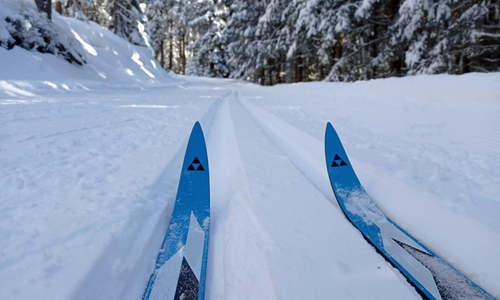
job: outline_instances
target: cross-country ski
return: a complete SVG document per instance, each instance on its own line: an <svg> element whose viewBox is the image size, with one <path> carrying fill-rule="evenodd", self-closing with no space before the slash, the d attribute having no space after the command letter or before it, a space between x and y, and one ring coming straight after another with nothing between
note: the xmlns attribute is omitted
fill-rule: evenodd
<svg viewBox="0 0 500 300"><path fill-rule="evenodd" d="M163 242L159 251L154 270L151 275L144 293L143 300L169 299L175 300L204 299L208 248L210 213L210 194L208 161L205 141L200 123L196 122L191 133L182 167L175 205Z"/></svg>
<svg viewBox="0 0 500 300"><path fill-rule="evenodd" d="M382 255L404 274L411 284L428 299L436 300L494 299L492 296L417 240L386 216L366 192L356 175L338 135L332 125L328 122L325 137L325 153L328 173L333 191L339 204L347 218Z"/></svg>

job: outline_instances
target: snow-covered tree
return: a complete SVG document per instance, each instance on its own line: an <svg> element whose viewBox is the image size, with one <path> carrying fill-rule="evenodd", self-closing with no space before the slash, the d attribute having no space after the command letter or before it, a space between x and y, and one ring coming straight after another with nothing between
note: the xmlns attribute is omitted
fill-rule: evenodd
<svg viewBox="0 0 500 300"><path fill-rule="evenodd" d="M338 45L334 45L334 49L341 49L341 54L335 62L327 78L330 80L345 80L349 81L363 79L368 79L385 76L388 68L381 57L384 47L388 39L387 31L396 15L399 1L395 0L360 0L356 1L344 1L340 6L336 8L335 17L337 20L334 31ZM385 58L390 56L389 52L384 52L382 56Z"/></svg>
<svg viewBox="0 0 500 300"><path fill-rule="evenodd" d="M316 80L348 81L423 73L462 73L474 71L496 71L500 69L500 2L496 0L261 0L252 1L235 0L54 0L57 11L67 15L95 21L135 44L151 46L162 66L175 72L208 76L240 78L264 84ZM41 5L48 0L35 0ZM3 43L12 43L4 38Z"/></svg>
<svg viewBox="0 0 500 300"><path fill-rule="evenodd" d="M500 60L499 56L500 42L500 19L499 15L500 5L497 1L489 1L465 0L461 1L451 0L446 0L438 2L430 1L414 1L406 0L401 4L398 17L389 30L391 36L388 46L397 49L403 58L408 74L429 73L461 73L475 71L487 71L498 70Z"/></svg>
<svg viewBox="0 0 500 300"><path fill-rule="evenodd" d="M231 71L230 77L239 78L256 81L261 80L263 76L257 75L257 55L260 50L260 41L262 37L258 36L256 28L260 18L264 13L267 5L267 1L259 0L255 1L235 0L230 7L230 18L228 23L222 33L228 57L228 64Z"/></svg>
<svg viewBox="0 0 500 300"><path fill-rule="evenodd" d="M52 0L35 0L35 2L39 11L44 13L47 15L48 19L51 19L52 4Z"/></svg>
<svg viewBox="0 0 500 300"><path fill-rule="evenodd" d="M193 57L188 65L188 73L193 74L217 77L228 77L230 72L228 65L228 56L224 46L225 41L222 33L226 27L229 10L224 1L216 0L208 0L198 2L199 7L197 8L198 15L188 23L191 28L195 37L194 42L190 48L193 53Z"/></svg>
<svg viewBox="0 0 500 300"><path fill-rule="evenodd" d="M442 20L448 24L445 34L448 42L446 50L448 66L447 71L450 73L455 73L497 71L500 69L500 1L492 0L481 1L473 0L465 0L461 1L447 1L447 10L449 10L449 20Z"/></svg>
<svg viewBox="0 0 500 300"><path fill-rule="evenodd" d="M146 14L148 19L147 26L148 31L152 47L156 55L156 57L162 65L165 65L165 41L167 38L168 24L166 14L167 7L165 1L159 0L151 0L147 8Z"/></svg>
<svg viewBox="0 0 500 300"><path fill-rule="evenodd" d="M132 43L138 45L149 45L149 38L146 31L145 25L146 21L145 14L145 10L146 6L142 4L137 0L107 0L105 3L106 10L111 17L110 29L116 34L126 39Z"/></svg>
<svg viewBox="0 0 500 300"><path fill-rule="evenodd" d="M290 66L287 63L287 53L291 43L290 32L294 30L295 19L293 13L298 10L289 8L298 1L286 0L270 0L263 14L259 19L256 30L258 39L257 42L258 50L256 58L256 73L261 77L260 82L264 84L274 84L290 80L284 74L288 73L286 69Z"/></svg>
<svg viewBox="0 0 500 300"><path fill-rule="evenodd" d="M0 19L0 46L9 50L15 47L20 47L30 51L35 51L57 55L69 62L81 65L86 63L84 52L80 44L69 30L58 25L47 18L46 12L40 13L39 8L32 4L32 6L27 5L23 6L23 9L16 12L12 12Z"/></svg>
<svg viewBox="0 0 500 300"><path fill-rule="evenodd" d="M342 7L342 1L314 0L301 3L302 4L291 12L298 10L296 25L291 38L293 42L288 52L288 57L293 59L295 68L295 81L323 79L333 65L334 61L337 56L334 52L334 45L337 45L336 29L339 25L339 7Z"/></svg>
<svg viewBox="0 0 500 300"><path fill-rule="evenodd" d="M79 19L84 20L89 18L92 19L95 6L94 0L55 0L55 9L61 14L66 16L75 17Z"/></svg>

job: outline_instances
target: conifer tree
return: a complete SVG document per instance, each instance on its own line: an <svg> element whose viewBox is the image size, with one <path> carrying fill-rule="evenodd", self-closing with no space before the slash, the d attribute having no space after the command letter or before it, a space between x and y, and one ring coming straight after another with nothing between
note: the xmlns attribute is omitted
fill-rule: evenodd
<svg viewBox="0 0 500 300"><path fill-rule="evenodd" d="M35 0L36 5L39 11L45 13L50 21L51 17L52 5L52 0Z"/></svg>
<svg viewBox="0 0 500 300"><path fill-rule="evenodd" d="M198 15L189 24L197 36L191 48L193 52L193 57L189 66L189 73L207 76L220 77L228 77L230 72L227 60L227 53L224 48L225 40L221 34L226 27L229 10L224 1L209 0L199 2Z"/></svg>
<svg viewBox="0 0 500 300"><path fill-rule="evenodd" d="M149 43L147 34L145 28L145 13L141 7L138 0L108 0L106 3L106 9L111 17L110 29L117 35L126 39L132 43L138 45L148 45Z"/></svg>

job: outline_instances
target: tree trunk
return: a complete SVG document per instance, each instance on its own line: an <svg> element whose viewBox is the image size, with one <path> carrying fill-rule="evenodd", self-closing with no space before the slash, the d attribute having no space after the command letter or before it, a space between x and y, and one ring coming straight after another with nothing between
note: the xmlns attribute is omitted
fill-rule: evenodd
<svg viewBox="0 0 500 300"><path fill-rule="evenodd" d="M118 31L118 23L117 25L118 19L118 0L115 0L113 4L112 21L113 26L112 28L112 32L116 34Z"/></svg>
<svg viewBox="0 0 500 300"><path fill-rule="evenodd" d="M317 79L322 80L324 80L327 74L326 74L324 65L320 63L318 63L318 68L319 78Z"/></svg>
<svg viewBox="0 0 500 300"><path fill-rule="evenodd" d="M185 47L185 35L182 35L180 40L179 43L180 69L180 74L184 75L185 73L186 60Z"/></svg>
<svg viewBox="0 0 500 300"><path fill-rule="evenodd" d="M277 83L279 84L283 83L282 72L284 68L283 64L285 63L279 63L277 67Z"/></svg>
<svg viewBox="0 0 500 300"><path fill-rule="evenodd" d="M35 0L36 5L39 11L42 12L46 13L49 20L51 20L52 1L53 0Z"/></svg>
<svg viewBox="0 0 500 300"><path fill-rule="evenodd" d="M268 77L267 82L268 80L268 85L273 85L273 68L272 64L275 62L268 60L268 67L266 68Z"/></svg>
<svg viewBox="0 0 500 300"><path fill-rule="evenodd" d="M63 9L62 2L58 1L57 1L55 6L55 10L60 14L62 15L63 13Z"/></svg>
<svg viewBox="0 0 500 300"><path fill-rule="evenodd" d="M256 71L256 79L257 79L258 79L260 85L265 85L265 77L264 68L261 67L260 69ZM254 80L256 81L258 81L256 80Z"/></svg>
<svg viewBox="0 0 500 300"><path fill-rule="evenodd" d="M163 68L165 65L165 55L164 51L165 49L164 42L165 44L165 40L164 38L161 42L160 51L161 51L160 56L160 63Z"/></svg>
<svg viewBox="0 0 500 300"><path fill-rule="evenodd" d="M302 67L303 62L302 57L298 57L295 61L295 82L302 82L303 80L303 72Z"/></svg>
<svg viewBox="0 0 500 300"><path fill-rule="evenodd" d="M174 36L170 35L169 40L169 62L168 69L171 70L173 69L173 37Z"/></svg>

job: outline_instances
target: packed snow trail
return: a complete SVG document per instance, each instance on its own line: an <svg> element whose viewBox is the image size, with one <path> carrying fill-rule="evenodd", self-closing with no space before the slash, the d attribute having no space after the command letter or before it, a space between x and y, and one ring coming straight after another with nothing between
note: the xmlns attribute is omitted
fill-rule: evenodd
<svg viewBox="0 0 500 300"><path fill-rule="evenodd" d="M226 201L244 211L245 215L228 209L234 222L228 222L223 236L219 229L213 233L215 245L219 243L242 245L230 253L232 271L228 274L224 269L225 286L214 285L210 299L216 299L221 293L218 289L223 287L225 299L252 299L256 297L270 299L291 299L320 298L328 295L334 298L351 298L360 299L374 296L380 299L394 297L400 299L412 299L416 294L401 276L385 263L345 221L343 216L307 178L295 166L251 117L238 99L228 100L234 128L236 144L232 143L236 153L223 158L229 163L239 165L238 183L232 187L243 190L246 195L243 199L237 194L227 193ZM214 184L224 186L223 178L213 174ZM222 135L232 131L227 120ZM209 262L209 268L218 269L221 265ZM359 283L366 288L359 289ZM214 199L219 198L214 191ZM250 271L256 268L260 272ZM322 161L321 155L317 160Z"/></svg>
<svg viewBox="0 0 500 300"><path fill-rule="evenodd" d="M318 83L262 87L235 81L181 77L159 85L115 87L94 85L90 90L67 90L41 89L35 84L7 82L32 94L0 96L0 198L0 225L2 248L0 252L0 299L140 299L168 223L176 191L185 143L194 122L200 120L206 134L209 160L211 168L212 223L206 289L206 299L296 299L330 297L354 299L414 299L419 297L405 279L382 258L345 219L333 197L325 170L322 140L326 121L335 123L351 156L351 160L368 191L390 217L495 296L499 296L500 263L496 257L500 244L500 223L495 216L499 209L500 169L499 108L493 91L479 103L458 96L462 77L434 77L446 97L430 99L421 90L430 85L425 77L395 79L353 84ZM386 91L386 84L406 87L406 93L415 98L401 98ZM489 87L491 81L471 76L481 92ZM465 127L462 121L472 113L479 115Z"/></svg>
<svg viewBox="0 0 500 300"><path fill-rule="evenodd" d="M200 96L217 97L223 93L217 90L211 95L195 95L179 87L175 97L175 88L166 87L163 91L137 91L131 96L129 90L113 92L113 97L85 95L70 98L47 95L50 102L33 105L2 105L1 182L2 189L2 244L0 281L2 285L0 295L2 299L25 299L46 295L47 299L91 298L95 295L109 298L120 298L121 293L132 294L143 289L143 282L136 279L137 269L144 273L150 272L149 261L143 253L154 253L157 247L149 242L152 230L161 232L166 227L158 224L169 216L164 204L174 197L179 167L177 160L168 163L180 149L186 138L184 131L196 119L208 122L212 116L213 99ZM102 282L108 282L109 290Z"/></svg>
<svg viewBox="0 0 500 300"><path fill-rule="evenodd" d="M229 108L228 100L225 100L217 114L213 127L208 136L208 145L211 163L220 166L211 173L212 199L212 217L214 221L211 228L212 236L210 240L208 270L208 278L207 285L211 287L207 292L207 299L262 298L276 299L271 273L270 275L268 258L264 249L271 246L272 240L268 233L261 225L258 218L249 205L251 197L234 131L233 123Z"/></svg>

